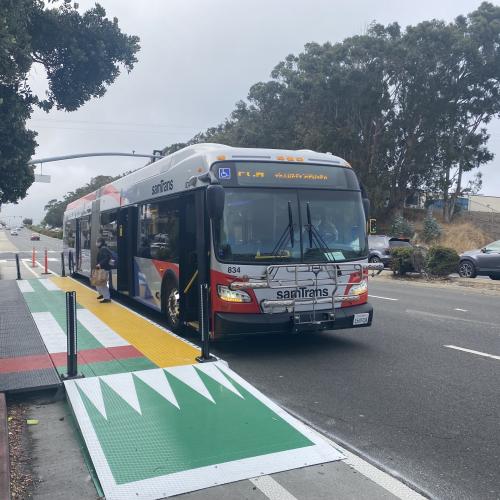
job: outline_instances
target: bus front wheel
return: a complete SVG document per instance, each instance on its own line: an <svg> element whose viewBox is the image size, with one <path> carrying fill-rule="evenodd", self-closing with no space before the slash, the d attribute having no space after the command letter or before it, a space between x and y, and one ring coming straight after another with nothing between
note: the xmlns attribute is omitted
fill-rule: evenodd
<svg viewBox="0 0 500 500"><path fill-rule="evenodd" d="M166 315L167 322L170 329L175 332L179 331L180 325L180 296L177 282L171 282L165 286L164 303L164 308Z"/></svg>

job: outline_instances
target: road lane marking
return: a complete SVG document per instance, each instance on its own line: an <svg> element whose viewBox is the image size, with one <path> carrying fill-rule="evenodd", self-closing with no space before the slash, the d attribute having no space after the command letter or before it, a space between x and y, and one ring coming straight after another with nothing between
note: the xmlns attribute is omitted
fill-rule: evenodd
<svg viewBox="0 0 500 500"><path fill-rule="evenodd" d="M24 259L23 258L22 263L26 268L27 269L37 278L39 278L39 275L28 265Z"/></svg>
<svg viewBox="0 0 500 500"><path fill-rule="evenodd" d="M376 298L384 300L394 301L398 301L400 299L386 297L380 296L369 294L369 297L374 298Z"/></svg>
<svg viewBox="0 0 500 500"><path fill-rule="evenodd" d="M48 274L51 274L55 276L60 277L60 275L48 267ZM45 267L45 266L41 264L38 260L34 261L40 266L40 268L44 269Z"/></svg>
<svg viewBox="0 0 500 500"><path fill-rule="evenodd" d="M468 310L459 308L454 308L455 311L466 312L468 312Z"/></svg>
<svg viewBox="0 0 500 500"><path fill-rule="evenodd" d="M32 315L38 329L47 349L50 354L58 353L67 351L67 338L65 333L59 325L57 321L50 312L34 312Z"/></svg>
<svg viewBox="0 0 500 500"><path fill-rule="evenodd" d="M452 345L444 345L444 347L461 351L473 354L498 360L500 360L500 356L490 354L479 351L474 350L460 347Z"/></svg>
<svg viewBox="0 0 500 500"><path fill-rule="evenodd" d="M34 292L34 290L28 280L18 280L17 283L19 288L22 293Z"/></svg>
<svg viewBox="0 0 500 500"><path fill-rule="evenodd" d="M275 480L271 476L266 475L248 480L255 486L267 497L271 500L298 500L289 491L284 488Z"/></svg>
<svg viewBox="0 0 500 500"><path fill-rule="evenodd" d="M458 321L475 324L498 328L498 323L487 322L483 321L454 316L444 315L423 311L408 309L405 312L411 315L419 315L437 319L446 320L446 321L451 320Z"/></svg>

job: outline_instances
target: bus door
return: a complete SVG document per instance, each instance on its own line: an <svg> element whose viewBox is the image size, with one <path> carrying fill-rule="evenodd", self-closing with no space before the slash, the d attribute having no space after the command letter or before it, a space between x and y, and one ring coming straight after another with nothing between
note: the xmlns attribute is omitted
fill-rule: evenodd
<svg viewBox="0 0 500 500"><path fill-rule="evenodd" d="M90 265L91 269L95 268L97 260L97 239L99 235L101 222L100 219L100 200L93 200L92 203L90 223Z"/></svg>
<svg viewBox="0 0 500 500"><path fill-rule="evenodd" d="M78 217L75 221L75 251L70 260L69 265L71 273L76 272L80 270L81 256L81 236L80 231L81 223Z"/></svg>
<svg viewBox="0 0 500 500"><path fill-rule="evenodd" d="M180 247L179 279L181 322L188 324L197 328L199 295L198 293L197 264L196 237L196 222L195 199L194 193L189 193L181 197L180 209L180 216L181 220L180 227Z"/></svg>
<svg viewBox="0 0 500 500"><path fill-rule="evenodd" d="M137 235L138 211L138 207L134 206L119 209L118 217L117 240L117 252L118 256L117 263L117 290L125 294L134 296L133 261L137 245L136 241Z"/></svg>

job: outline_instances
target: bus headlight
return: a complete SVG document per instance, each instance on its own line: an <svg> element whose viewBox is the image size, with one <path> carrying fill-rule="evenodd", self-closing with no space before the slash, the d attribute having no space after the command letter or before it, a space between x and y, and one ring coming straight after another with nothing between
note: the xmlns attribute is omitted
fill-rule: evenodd
<svg viewBox="0 0 500 500"><path fill-rule="evenodd" d="M368 283L366 279L364 279L359 283L352 286L349 292L349 295L354 295L358 296L368 292Z"/></svg>
<svg viewBox="0 0 500 500"><path fill-rule="evenodd" d="M229 287L222 285L217 285L217 292L220 299L227 302L240 303L248 303L252 300L249 294L243 291L236 291L229 289Z"/></svg>

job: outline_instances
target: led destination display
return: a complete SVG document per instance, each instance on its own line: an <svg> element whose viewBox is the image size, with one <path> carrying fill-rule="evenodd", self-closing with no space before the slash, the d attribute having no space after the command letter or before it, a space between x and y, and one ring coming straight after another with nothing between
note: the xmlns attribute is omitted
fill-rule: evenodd
<svg viewBox="0 0 500 500"><path fill-rule="evenodd" d="M300 163L242 162L225 162L214 165L214 172L223 185L235 186L292 187L315 188L344 189L360 189L353 171L349 168L334 166L315 165Z"/></svg>

